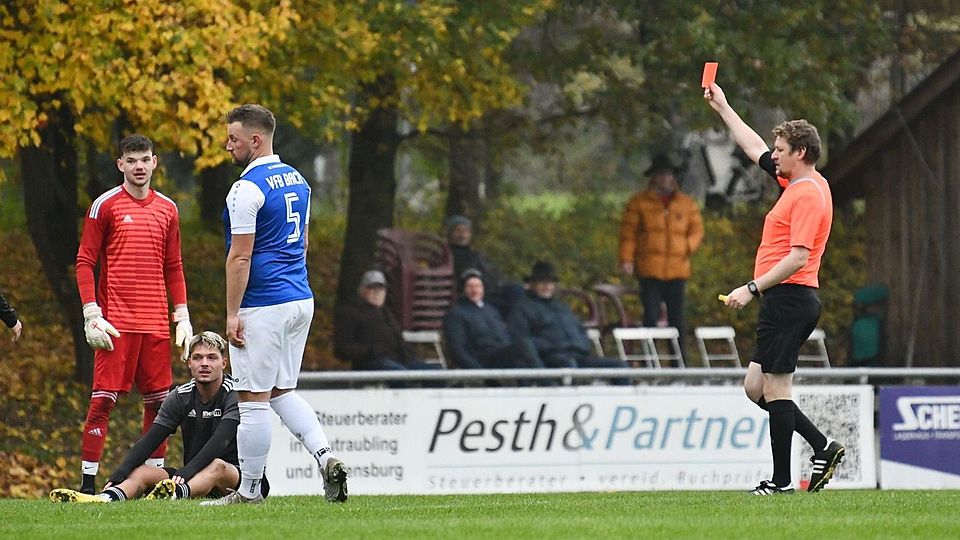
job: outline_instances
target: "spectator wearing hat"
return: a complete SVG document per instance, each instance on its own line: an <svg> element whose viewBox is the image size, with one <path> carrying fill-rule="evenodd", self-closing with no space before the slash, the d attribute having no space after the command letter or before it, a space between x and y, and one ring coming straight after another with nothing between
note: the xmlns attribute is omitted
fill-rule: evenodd
<svg viewBox="0 0 960 540"><path fill-rule="evenodd" d="M461 215L454 215L447 219L445 225L447 240L453 257L454 267L454 275L459 278L469 269L479 271L483 282L485 299L500 311L501 317L508 317L511 307L523 296L523 288L519 283L515 283L505 280L497 266L491 262L487 256L471 247L472 235L472 224L471 220Z"/></svg>
<svg viewBox="0 0 960 540"><path fill-rule="evenodd" d="M582 324L567 304L554 296L558 279L552 264L539 260L534 265L530 274L524 279L528 284L527 294L514 307L507 323L513 340L518 343L528 343L543 366L554 368L612 368L627 367L626 363L619 359L593 356L591 343ZM617 383L629 383L621 378Z"/></svg>
<svg viewBox="0 0 960 540"><path fill-rule="evenodd" d="M643 326L656 326L659 318L661 302L666 305L668 325L677 328L681 335L680 344L683 351L685 330L684 307L684 286L691 273L690 258L703 241L704 231L699 207L693 199L680 191L675 176L679 169L667 155L661 154L655 157L652 164L644 174L650 178L648 188L636 194L630 199L622 215L619 237L619 261L622 274L638 277L643 308Z"/></svg>
<svg viewBox="0 0 960 540"><path fill-rule="evenodd" d="M461 368L470 369L538 368L543 367L536 358L535 351L530 350L525 343L518 344L512 341L509 331L498 309L484 301L485 286L480 270L470 268L466 270L460 277L461 296L448 311L443 320L443 328L445 344L455 364Z"/></svg>
<svg viewBox="0 0 960 540"><path fill-rule="evenodd" d="M412 350L403 340L401 327L395 318L385 306L387 282L383 273L377 270L371 270L364 273L359 284L357 297L349 301L337 312L334 322L334 347L336 356L343 361L349 362L353 370L395 370L418 369L441 369L438 365L425 362L415 357Z"/></svg>

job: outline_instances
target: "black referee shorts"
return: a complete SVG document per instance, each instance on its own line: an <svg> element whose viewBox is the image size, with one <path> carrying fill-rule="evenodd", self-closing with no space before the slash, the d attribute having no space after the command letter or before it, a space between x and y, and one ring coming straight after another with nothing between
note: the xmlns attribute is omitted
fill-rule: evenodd
<svg viewBox="0 0 960 540"><path fill-rule="evenodd" d="M764 373L793 373L796 369L800 349L817 325L821 311L821 304L815 288L796 284L779 284L765 291L761 303L758 319L756 348L751 361L760 364Z"/></svg>

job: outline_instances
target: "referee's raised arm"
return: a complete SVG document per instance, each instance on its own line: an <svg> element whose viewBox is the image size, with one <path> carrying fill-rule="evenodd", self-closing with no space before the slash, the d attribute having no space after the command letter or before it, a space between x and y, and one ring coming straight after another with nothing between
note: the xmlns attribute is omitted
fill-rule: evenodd
<svg viewBox="0 0 960 540"><path fill-rule="evenodd" d="M724 92L716 83L712 83L708 88L704 89L704 98L713 109L718 112L720 116L732 133L737 143L753 163L758 163L760 156L769 150L765 142L750 126L745 123L734 109L727 102Z"/></svg>

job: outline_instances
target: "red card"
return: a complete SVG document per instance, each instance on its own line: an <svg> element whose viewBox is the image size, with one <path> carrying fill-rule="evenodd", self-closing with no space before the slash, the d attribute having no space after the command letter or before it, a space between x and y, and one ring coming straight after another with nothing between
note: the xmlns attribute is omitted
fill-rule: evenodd
<svg viewBox="0 0 960 540"><path fill-rule="evenodd" d="M715 82L718 66L718 62L705 62L704 67L701 84L702 88L707 88Z"/></svg>

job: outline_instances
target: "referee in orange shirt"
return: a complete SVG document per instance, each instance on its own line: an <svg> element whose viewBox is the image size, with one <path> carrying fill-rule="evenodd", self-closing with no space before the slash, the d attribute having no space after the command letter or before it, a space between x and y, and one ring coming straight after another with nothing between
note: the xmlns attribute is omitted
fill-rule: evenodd
<svg viewBox="0 0 960 540"><path fill-rule="evenodd" d="M746 395L768 413L774 469L772 479L763 481L749 493L757 495L793 494L790 467L792 434L798 432L814 449L813 471L808 488L809 492L817 492L826 485L846 451L842 445L821 433L792 400L792 381L801 346L816 327L821 311L821 304L817 294L819 269L832 224L832 198L829 184L815 167L821 151L821 142L816 128L804 119L783 122L772 131L776 137L772 151L756 132L746 124L728 103L722 89L715 83L704 90L704 97L727 125L741 149L784 188L782 195L765 218L761 241L756 256L753 280L732 290L724 303L735 309L741 309L756 297L761 303L758 319L756 350L750 362L744 384Z"/></svg>

